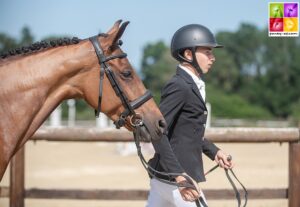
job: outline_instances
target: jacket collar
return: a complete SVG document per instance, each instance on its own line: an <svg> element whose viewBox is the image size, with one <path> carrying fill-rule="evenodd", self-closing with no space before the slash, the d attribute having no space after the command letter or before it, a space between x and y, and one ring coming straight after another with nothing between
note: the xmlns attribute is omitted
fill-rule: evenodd
<svg viewBox="0 0 300 207"><path fill-rule="evenodd" d="M177 68L176 74L183 78L187 83L191 84L195 84L191 76L179 66Z"/></svg>
<svg viewBox="0 0 300 207"><path fill-rule="evenodd" d="M195 93L204 105L206 109L206 105L205 102L202 97L198 88L196 84L190 75L179 66L177 68L176 74L182 78L183 80L189 84L191 84L193 92Z"/></svg>

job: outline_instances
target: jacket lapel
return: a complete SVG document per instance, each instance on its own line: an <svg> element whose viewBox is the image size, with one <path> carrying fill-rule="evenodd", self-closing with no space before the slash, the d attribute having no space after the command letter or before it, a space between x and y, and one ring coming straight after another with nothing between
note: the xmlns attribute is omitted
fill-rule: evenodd
<svg viewBox="0 0 300 207"><path fill-rule="evenodd" d="M193 80L191 76L186 72L178 66L177 68L177 72L176 74L183 78L187 83L192 85L192 90L197 96L200 100L206 109L206 105L205 102L202 97L198 88L196 84Z"/></svg>

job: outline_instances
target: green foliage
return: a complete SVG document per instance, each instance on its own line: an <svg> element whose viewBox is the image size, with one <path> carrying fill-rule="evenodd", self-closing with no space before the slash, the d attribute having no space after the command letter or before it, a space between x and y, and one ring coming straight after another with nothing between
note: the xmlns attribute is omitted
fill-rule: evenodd
<svg viewBox="0 0 300 207"><path fill-rule="evenodd" d="M218 89L208 84L206 88L207 92L207 101L211 104L212 108L212 116L218 117L229 118L234 118L257 119L268 119L272 117L272 115L265 109L252 103L250 103L246 100L244 99L240 96L235 94L231 94L220 89Z"/></svg>
<svg viewBox="0 0 300 207"><path fill-rule="evenodd" d="M76 104L75 102L76 108L76 120L94 120L95 118L94 109L87 104L84 100L80 99L76 99ZM63 101L61 105L62 109L62 118L65 120L69 119L68 118L68 106L67 101Z"/></svg>
<svg viewBox="0 0 300 207"><path fill-rule="evenodd" d="M142 73L144 77L144 83L146 87L150 89L153 93L155 101L158 103L160 98L160 92L163 86L171 77L175 72L177 63L171 56L168 47L162 42L160 41L154 44L148 44L144 49L144 55L142 59Z"/></svg>
<svg viewBox="0 0 300 207"><path fill-rule="evenodd" d="M16 48L17 46L17 41L13 38L10 37L3 33L0 33L0 53L5 52L13 48Z"/></svg>
<svg viewBox="0 0 300 207"><path fill-rule="evenodd" d="M7 52L8 50L16 48L27 45L32 44L34 40L34 38L31 33L29 28L28 27L24 27L21 32L21 38L18 40L7 35L8 34L0 33L0 53Z"/></svg>
<svg viewBox="0 0 300 207"><path fill-rule="evenodd" d="M291 117L296 120L300 120L300 98L299 100L291 105Z"/></svg>
<svg viewBox="0 0 300 207"><path fill-rule="evenodd" d="M95 116L94 109L90 106L82 99L77 99L76 102L76 119L79 120L94 120L95 118Z"/></svg>
<svg viewBox="0 0 300 207"><path fill-rule="evenodd" d="M234 91L240 74L237 66L234 62L233 58L226 51L222 49L219 49L214 52L215 53L216 61L213 66L209 73L205 75L205 81L213 85L221 88L225 91L229 92L230 91Z"/></svg>

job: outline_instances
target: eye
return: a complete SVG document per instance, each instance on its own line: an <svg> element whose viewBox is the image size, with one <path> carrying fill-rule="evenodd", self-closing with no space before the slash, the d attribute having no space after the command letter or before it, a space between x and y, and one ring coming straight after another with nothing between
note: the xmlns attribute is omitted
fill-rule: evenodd
<svg viewBox="0 0 300 207"><path fill-rule="evenodd" d="M121 72L121 75L125 78L131 78L132 76L132 72L130 70L126 70L126 71Z"/></svg>

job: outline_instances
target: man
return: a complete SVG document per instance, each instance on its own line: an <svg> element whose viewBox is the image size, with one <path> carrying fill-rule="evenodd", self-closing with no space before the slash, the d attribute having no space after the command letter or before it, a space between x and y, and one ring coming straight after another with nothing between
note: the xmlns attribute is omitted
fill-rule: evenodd
<svg viewBox="0 0 300 207"><path fill-rule="evenodd" d="M160 109L164 116L168 125L168 132L161 140L152 142L156 152L149 163L151 167L158 171L167 172L173 172L187 174L197 183L195 189L189 188L178 188L173 185L167 184L156 179L152 176L150 183L150 190L148 200L147 207L185 207L196 206L194 202L200 196L201 206L207 206L204 195L197 184L205 180L202 157L202 153L218 163L220 167L228 169L233 167L232 161L227 159L228 155L215 146L212 142L204 138L205 127L207 116L207 109L205 103L206 96L205 91L205 84L201 78L206 73L210 70L215 60L212 49L224 47L216 43L215 37L208 28L198 24L191 24L183 27L176 31L172 39L171 48L172 56L180 62L176 73L163 89L161 98ZM185 177L177 176L173 180L178 183L185 181ZM168 179L162 175L154 172L155 176L161 179Z"/></svg>

